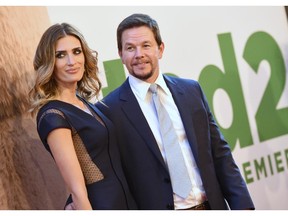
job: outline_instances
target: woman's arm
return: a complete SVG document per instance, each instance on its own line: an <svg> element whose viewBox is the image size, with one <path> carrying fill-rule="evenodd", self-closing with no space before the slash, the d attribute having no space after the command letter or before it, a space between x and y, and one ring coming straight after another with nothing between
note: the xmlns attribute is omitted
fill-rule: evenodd
<svg viewBox="0 0 288 216"><path fill-rule="evenodd" d="M92 208L88 198L87 191L85 184L84 177L79 163L74 147L71 133L71 129L62 128L58 128L49 133L47 140L49 146L56 163L65 182L68 187L69 191L72 195L73 203L74 207L78 210L82 209L91 210Z"/></svg>

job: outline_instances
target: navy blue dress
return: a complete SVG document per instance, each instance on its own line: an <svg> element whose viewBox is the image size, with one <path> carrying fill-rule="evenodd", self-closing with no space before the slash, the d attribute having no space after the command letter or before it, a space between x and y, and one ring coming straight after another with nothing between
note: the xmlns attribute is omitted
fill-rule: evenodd
<svg viewBox="0 0 288 216"><path fill-rule="evenodd" d="M66 128L71 129L74 146L84 177L89 199L93 209L105 210L136 209L136 204L129 190L122 168L113 125L96 107L82 99L93 115L87 113L71 104L56 100L48 102L39 111L37 115L37 130L42 142L47 150L52 154L47 143L47 135L53 130L59 128Z"/></svg>

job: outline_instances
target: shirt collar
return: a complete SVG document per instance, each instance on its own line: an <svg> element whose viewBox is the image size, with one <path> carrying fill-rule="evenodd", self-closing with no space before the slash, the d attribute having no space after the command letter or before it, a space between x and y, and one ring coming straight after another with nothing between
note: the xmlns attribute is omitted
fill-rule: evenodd
<svg viewBox="0 0 288 216"><path fill-rule="evenodd" d="M159 75L155 82L158 86L160 86L162 90L164 93L169 95L170 93L170 92L167 86L163 76L162 73L159 73Z"/></svg>
<svg viewBox="0 0 288 216"><path fill-rule="evenodd" d="M145 98L147 94L148 90L150 86L150 83L143 81L129 74L129 83L132 89L132 90L136 96L140 98L141 100L145 100Z"/></svg>
<svg viewBox="0 0 288 216"><path fill-rule="evenodd" d="M151 84L147 82L141 80L137 78L130 74L129 75L129 83L133 91L137 96L143 100L145 100L148 90ZM167 94L170 92L167 86L162 73L160 72L159 71L159 75L156 80L155 83L161 87L163 91Z"/></svg>

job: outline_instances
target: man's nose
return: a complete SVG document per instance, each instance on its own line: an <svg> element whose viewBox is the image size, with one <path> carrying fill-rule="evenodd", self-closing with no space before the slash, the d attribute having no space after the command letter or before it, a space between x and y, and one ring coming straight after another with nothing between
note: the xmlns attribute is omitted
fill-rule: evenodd
<svg viewBox="0 0 288 216"><path fill-rule="evenodd" d="M142 58L144 56L143 51L141 48L136 48L135 55L136 58Z"/></svg>

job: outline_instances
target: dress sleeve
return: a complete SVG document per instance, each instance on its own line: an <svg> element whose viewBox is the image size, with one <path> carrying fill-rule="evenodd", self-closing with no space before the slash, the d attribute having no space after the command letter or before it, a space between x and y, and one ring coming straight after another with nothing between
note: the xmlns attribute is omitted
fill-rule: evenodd
<svg viewBox="0 0 288 216"><path fill-rule="evenodd" d="M48 109L43 112L38 114L37 123L37 128L39 136L45 147L49 152L50 150L50 149L47 142L47 138L50 132L56 129L61 128L66 128L71 129L71 127L67 120L62 112L56 109Z"/></svg>

